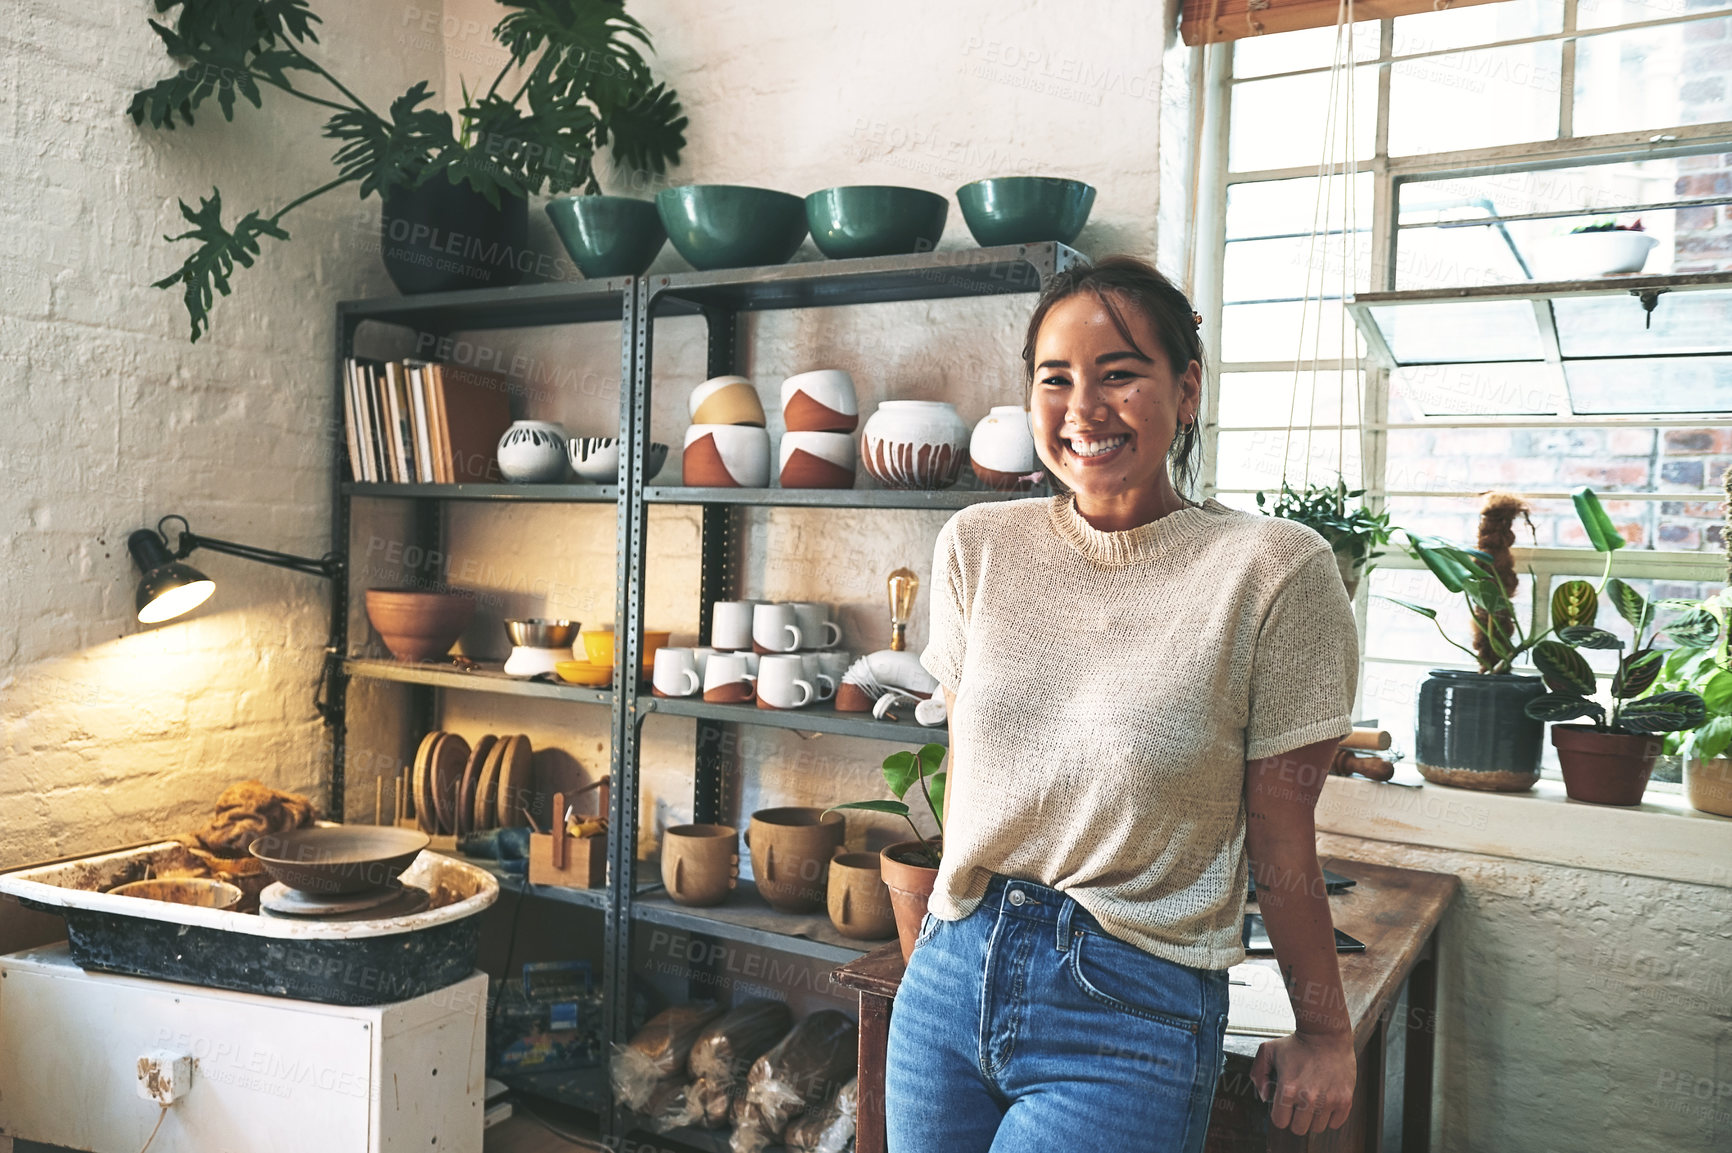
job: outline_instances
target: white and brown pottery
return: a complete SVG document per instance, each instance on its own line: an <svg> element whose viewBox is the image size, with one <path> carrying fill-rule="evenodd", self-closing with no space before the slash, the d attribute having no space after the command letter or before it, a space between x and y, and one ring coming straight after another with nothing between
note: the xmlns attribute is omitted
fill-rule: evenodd
<svg viewBox="0 0 1732 1153"><path fill-rule="evenodd" d="M947 488L957 481L968 449L969 431L952 404L945 402L913 401L890 401L882 402L867 421L862 433L861 459L866 471L888 489L933 490Z"/></svg>
<svg viewBox="0 0 1732 1153"><path fill-rule="evenodd" d="M853 433L859 423L857 395L851 376L842 370L817 370L788 377L781 386L781 402L785 428L791 432L822 432Z"/></svg>

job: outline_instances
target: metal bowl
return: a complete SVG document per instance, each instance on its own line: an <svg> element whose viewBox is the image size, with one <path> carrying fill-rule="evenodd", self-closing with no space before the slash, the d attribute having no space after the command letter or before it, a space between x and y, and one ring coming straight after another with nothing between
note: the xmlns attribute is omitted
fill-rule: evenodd
<svg viewBox="0 0 1732 1153"><path fill-rule="evenodd" d="M579 632L580 622L572 620L539 618L507 619L503 622L507 634L512 644L525 647L547 649L566 649L571 647Z"/></svg>
<svg viewBox="0 0 1732 1153"><path fill-rule="evenodd" d="M353 893L392 883L430 842L428 835L415 830L378 826L355 825L305 828L263 836L254 841L249 851L275 879L295 890L326 895Z"/></svg>

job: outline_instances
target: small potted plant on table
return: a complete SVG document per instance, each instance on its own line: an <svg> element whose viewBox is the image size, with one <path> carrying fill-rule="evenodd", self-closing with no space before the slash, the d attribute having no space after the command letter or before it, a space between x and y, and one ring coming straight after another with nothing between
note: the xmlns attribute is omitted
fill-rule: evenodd
<svg viewBox="0 0 1732 1153"><path fill-rule="evenodd" d="M1721 632L1716 616L1692 601L1663 599L1652 603L1624 581L1606 575L1598 590L1584 581L1565 581L1554 595L1552 608L1557 639L1535 643L1531 656L1549 691L1526 703L1526 712L1537 720L1553 722L1552 735L1568 795L1574 800L1613 805L1640 804L1664 736L1700 727L1708 716L1703 698L1692 690L1655 690L1668 654L1653 643L1663 634L1681 647L1711 647ZM1612 553L1626 544L1591 490L1581 489L1574 494L1578 514L1596 550L1605 553L1608 574ZM1579 649L1615 650L1621 653L1609 687L1610 710L1594 699L1598 688L1595 674ZM1618 636L1596 626L1601 591L1633 631L1629 652ZM1653 628L1661 611L1676 614L1664 627ZM1592 724L1563 724L1586 716Z"/></svg>
<svg viewBox="0 0 1732 1153"><path fill-rule="evenodd" d="M881 766L886 782L896 799L856 801L832 807L839 810L851 809L892 814L906 819L915 839L886 845L881 851L883 879L889 890L904 961L910 957L936 881L942 850L944 798L947 773L940 770L947 752L944 746L930 742L917 751L902 750L887 757ZM938 833L927 839L914 822L909 804L903 799L917 784Z"/></svg>

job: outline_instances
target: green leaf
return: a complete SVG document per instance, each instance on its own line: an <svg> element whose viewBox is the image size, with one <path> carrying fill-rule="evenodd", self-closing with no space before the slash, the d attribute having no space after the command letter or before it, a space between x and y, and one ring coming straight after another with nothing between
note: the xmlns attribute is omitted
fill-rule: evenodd
<svg viewBox="0 0 1732 1153"><path fill-rule="evenodd" d="M1696 675L1698 671L1696 664L1706 659L1709 653L1703 648L1681 647L1671 650L1666 657L1664 675L1670 678L1674 677L1688 679Z"/></svg>
<svg viewBox="0 0 1732 1153"><path fill-rule="evenodd" d="M1662 630L1676 645L1700 648L1711 646L1719 636L1719 623L1712 613L1693 605L1679 617L1665 625Z"/></svg>
<svg viewBox="0 0 1732 1153"><path fill-rule="evenodd" d="M1554 590L1551 601L1551 618L1553 625L1561 630L1565 628L1593 626L1597 618L1598 596L1592 584L1583 580L1571 580L1561 584Z"/></svg>
<svg viewBox="0 0 1732 1153"><path fill-rule="evenodd" d="M940 770L947 753L947 747L934 741L924 745L918 752L918 756L922 773L929 777Z"/></svg>
<svg viewBox="0 0 1732 1153"><path fill-rule="evenodd" d="M1586 626L1568 626L1558 629L1559 639L1572 647L1599 650L1624 648L1624 642L1615 635L1605 630Z"/></svg>
<svg viewBox="0 0 1732 1153"><path fill-rule="evenodd" d="M676 94L664 84L658 84L631 101L612 108L602 107L603 128L599 135L602 142L609 144L616 163L636 171L661 174L678 159L686 143L684 131L688 123Z"/></svg>
<svg viewBox="0 0 1732 1153"><path fill-rule="evenodd" d="M1451 593L1462 593L1466 583L1474 578L1474 573L1462 559L1464 551L1436 538L1419 538L1408 532L1409 549Z"/></svg>
<svg viewBox="0 0 1732 1153"><path fill-rule="evenodd" d="M388 120L358 108L337 112L326 122L322 134L341 143L332 160L345 178L359 180L361 198L378 193L382 198L398 187L412 187L429 174L436 157L457 150L448 115L436 109L418 107L434 96L426 81L419 82L391 103Z"/></svg>
<svg viewBox="0 0 1732 1153"><path fill-rule="evenodd" d="M191 341L196 342L209 325L208 315L216 293L230 294L229 279L236 265L249 268L259 254L261 238L289 239L289 234L270 219L263 218L256 212L250 212L238 222L232 232L222 226L220 192L214 188L212 197L202 199L196 211L182 201L180 207L183 217L195 227L179 235L166 237L169 241L195 240L200 245L174 274L153 283L154 287L165 289L178 285L184 286L184 301L191 323Z"/></svg>
<svg viewBox="0 0 1732 1153"><path fill-rule="evenodd" d="M1591 487L1582 486L1572 493L1572 499L1585 532L1595 551L1604 553L1623 548L1626 543Z"/></svg>
<svg viewBox="0 0 1732 1153"><path fill-rule="evenodd" d="M928 787L931 797L931 802L935 821L942 831L944 812L944 802L948 773L940 772L928 778Z"/></svg>
<svg viewBox="0 0 1732 1153"><path fill-rule="evenodd" d="M883 775L893 794L898 798L903 798L911 787L915 785L919 778L918 761L914 752L904 750L892 754L886 758L882 765Z"/></svg>
<svg viewBox="0 0 1732 1153"><path fill-rule="evenodd" d="M832 806L825 812L841 810L857 810L884 813L908 818L910 812L909 808L904 802L893 800L867 800L845 803Z"/></svg>
<svg viewBox="0 0 1732 1153"><path fill-rule="evenodd" d="M1584 697L1567 693L1548 693L1532 698L1524 707L1527 717L1544 722L1563 722L1586 716L1593 717L1597 723L1604 723L1605 711L1601 705Z"/></svg>
<svg viewBox="0 0 1732 1153"><path fill-rule="evenodd" d="M1389 601L1432 620L1436 620L1438 615L1436 610L1426 606L1398 598L1386 596L1379 594L1380 599Z"/></svg>
<svg viewBox="0 0 1732 1153"><path fill-rule="evenodd" d="M1699 686L1699 692L1711 713L1718 714L1732 713L1732 672L1717 668L1713 672L1703 679Z"/></svg>
<svg viewBox="0 0 1732 1153"><path fill-rule="evenodd" d="M1650 688L1657 679L1663 666L1663 652L1652 649L1644 649L1629 654L1621 659L1611 682L1610 693L1615 699L1624 700L1639 696Z"/></svg>
<svg viewBox="0 0 1732 1153"><path fill-rule="evenodd" d="M1620 728L1633 733L1658 734L1688 730L1703 724L1707 715L1703 699L1693 692L1676 691L1661 693L1628 703L1618 712L1617 723Z"/></svg>
<svg viewBox="0 0 1732 1153"><path fill-rule="evenodd" d="M1713 717L1695 732L1690 750L1692 755L1704 759L1712 759L1723 756L1732 745L1732 716L1721 715Z"/></svg>
<svg viewBox="0 0 1732 1153"><path fill-rule="evenodd" d="M1583 697L1592 697L1597 686L1593 671L1581 655L1567 645L1546 639L1537 643L1532 650L1532 660L1550 688L1556 693L1571 693Z"/></svg>
<svg viewBox="0 0 1732 1153"><path fill-rule="evenodd" d="M1621 617L1639 633L1645 628L1652 615L1652 609L1644 597L1620 578L1613 577L1606 582L1605 590Z"/></svg>

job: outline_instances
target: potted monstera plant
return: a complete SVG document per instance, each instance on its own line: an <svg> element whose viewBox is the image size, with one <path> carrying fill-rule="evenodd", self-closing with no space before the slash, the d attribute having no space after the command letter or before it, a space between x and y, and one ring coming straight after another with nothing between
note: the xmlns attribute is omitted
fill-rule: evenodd
<svg viewBox="0 0 1732 1153"><path fill-rule="evenodd" d="M1328 541L1334 551L1338 568L1349 597L1356 596L1360 582L1374 567L1393 531L1387 512L1372 512L1360 504L1365 490L1348 490L1344 479L1338 479L1334 485L1307 485L1301 492L1283 482L1280 492L1270 507L1266 493L1259 491L1254 496L1259 509L1269 515L1296 521L1314 529Z"/></svg>
<svg viewBox="0 0 1732 1153"><path fill-rule="evenodd" d="M527 196L576 189L600 193L594 162L603 147L624 167L659 174L680 157L686 121L675 93L653 79L643 53L652 47L646 28L624 12L623 0L499 0L506 12L492 31L506 58L489 85L464 95L456 120L430 103L436 94L422 81L378 111L316 60L318 17L305 0L153 0L158 13L177 12L170 23L149 22L179 70L135 95L127 110L136 123L164 129L193 126L194 114L212 100L229 120L239 99L258 107L269 88L330 111L322 133L336 143L334 178L271 211L253 210L225 224L220 190L180 210L191 228L170 240L195 244L180 268L154 285L182 290L194 341L207 329L214 295L228 295L235 267L252 267L265 239L288 240L283 220L295 207L347 185L382 200L381 253L390 277L404 293L515 284L540 261L527 246Z"/></svg>
<svg viewBox="0 0 1732 1153"><path fill-rule="evenodd" d="M895 799L855 801L832 807L837 810L859 810L892 814L907 820L914 839L890 844L881 850L881 873L889 891L905 962L910 957L936 881L942 850L944 799L947 775L941 768L946 754L945 746L930 742L916 751L901 750L888 756L882 764L883 776ZM935 837L924 837L913 819L913 811L905 798L917 786L937 831Z"/></svg>
<svg viewBox="0 0 1732 1153"><path fill-rule="evenodd" d="M1575 800L1612 805L1638 805L1663 746L1662 735L1694 730L1708 718L1704 697L1689 689L1656 689L1668 655L1657 643L1662 635L1681 647L1708 648L1720 636L1720 624L1714 615L1695 601L1664 599L1651 602L1627 583L1609 575L1611 555L1626 543L1590 489L1575 492L1577 510L1594 547L1607 555L1607 570L1598 589L1587 581L1566 581L1555 591L1551 609L1557 639L1535 643L1531 655L1549 690L1526 704L1528 716L1550 723L1567 794ZM1619 657L1609 687L1610 709L1596 699L1598 684L1582 649L1618 651ZM1608 600L1633 632L1630 645L1596 623L1602 599ZM1587 717L1589 724L1564 723Z"/></svg>
<svg viewBox="0 0 1732 1153"><path fill-rule="evenodd" d="M1546 691L1540 677L1514 672L1514 666L1545 634L1523 628L1511 598L1519 587L1513 559L1514 521L1528 517L1525 503L1511 494L1493 493L1487 496L1481 510L1477 547L1467 548L1436 537L1407 534L1408 548L1450 593L1464 598L1471 622L1470 644L1461 644L1444 631L1435 608L1391 597L1385 598L1433 621L1448 643L1465 653L1475 663L1475 670L1433 669L1419 688L1414 765L1428 782L1483 791L1525 792L1539 779L1545 727L1524 711L1528 701Z"/></svg>

